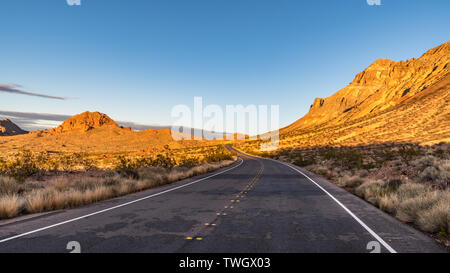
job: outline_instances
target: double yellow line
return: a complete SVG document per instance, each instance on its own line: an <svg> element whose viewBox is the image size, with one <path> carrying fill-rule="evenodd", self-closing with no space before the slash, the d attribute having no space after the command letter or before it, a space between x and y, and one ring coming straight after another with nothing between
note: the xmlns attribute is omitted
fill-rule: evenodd
<svg viewBox="0 0 450 273"><path fill-rule="evenodd" d="M264 165L261 160L257 157L250 156L236 149L230 145L227 145L224 147L231 151L234 151L238 153L240 157L245 158L251 160L257 160L260 165L261 166L257 174L252 180L250 183L251 184L255 183L261 176L264 170Z"/></svg>
<svg viewBox="0 0 450 273"><path fill-rule="evenodd" d="M258 161L259 165L261 166L257 174L252 180L250 183L251 184L255 183L261 176L264 170L264 165L261 160L257 159L252 159Z"/></svg>

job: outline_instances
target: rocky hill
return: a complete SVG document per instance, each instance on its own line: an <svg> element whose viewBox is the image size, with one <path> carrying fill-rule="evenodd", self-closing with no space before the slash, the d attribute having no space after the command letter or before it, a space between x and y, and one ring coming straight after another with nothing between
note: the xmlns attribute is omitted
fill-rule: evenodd
<svg viewBox="0 0 450 273"><path fill-rule="evenodd" d="M119 128L119 125L108 116L105 114L97 112L92 112L86 111L86 112L76 115L70 118L65 121L59 126L52 131L58 133L78 131L86 132L90 130L100 128L102 127Z"/></svg>
<svg viewBox="0 0 450 273"><path fill-rule="evenodd" d="M450 79L450 41L426 52L421 58L398 62L385 59L377 60L361 73L357 74L351 84L326 99L316 98L308 114L289 126L280 130L281 146L286 147L297 146L338 145L349 145L388 142L415 142L425 144L450 141L450 105L449 101Z"/></svg>
<svg viewBox="0 0 450 273"><path fill-rule="evenodd" d="M407 101L442 81L447 77L450 71L450 41L426 52L421 58L398 62L386 59L381 59L376 61L365 70L357 75L351 84L329 97L324 99L320 98L315 99L308 114L285 129L285 131L291 130L295 128L303 128L324 123L337 125L366 116L370 114L376 114Z"/></svg>
<svg viewBox="0 0 450 273"><path fill-rule="evenodd" d="M6 118L2 119L4 120L0 120L0 136L11 136L23 134L25 134L28 132L23 130L15 124L10 120Z"/></svg>

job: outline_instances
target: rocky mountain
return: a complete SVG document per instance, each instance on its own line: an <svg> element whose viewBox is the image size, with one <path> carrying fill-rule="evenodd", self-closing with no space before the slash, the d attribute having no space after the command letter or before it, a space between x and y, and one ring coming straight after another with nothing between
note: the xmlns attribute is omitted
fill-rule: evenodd
<svg viewBox="0 0 450 273"><path fill-rule="evenodd" d="M23 130L15 124L10 120L6 118L2 119L4 120L0 120L0 136L11 136L23 134L26 134L27 132Z"/></svg>
<svg viewBox="0 0 450 273"><path fill-rule="evenodd" d="M357 75L349 85L328 98L316 98L308 114L285 129L287 130L300 127L305 128L309 126L325 123L339 124L360 118L370 114L376 114L409 100L417 95L448 77L450 70L449 59L450 61L450 41L430 50L418 59L413 59L398 62L386 59L379 59L372 64L365 70Z"/></svg>
<svg viewBox="0 0 450 273"><path fill-rule="evenodd" d="M419 58L399 62L386 59L377 60L361 73L357 74L353 81L346 87L327 98L317 98L311 106L310 111L303 117L289 126L280 130L283 145L300 146L338 144L362 144L376 142L395 142L400 141L426 143L432 143L450 140L450 108L449 104L450 76L450 41L428 51Z"/></svg>
<svg viewBox="0 0 450 273"><path fill-rule="evenodd" d="M128 127L125 128L120 126L113 120L105 114L97 112L85 112L74 116L66 120L58 127L48 130L30 132L29 134L25 135L4 138L1 146L0 144L0 152L12 152L16 149L23 149L35 151L52 151L75 152L113 153L120 152L149 152L161 150L167 146L173 149L182 148L187 146L202 145L197 141L191 141L187 136L181 141L177 141L181 133L174 133L169 129L150 129L142 131L135 131Z"/></svg>

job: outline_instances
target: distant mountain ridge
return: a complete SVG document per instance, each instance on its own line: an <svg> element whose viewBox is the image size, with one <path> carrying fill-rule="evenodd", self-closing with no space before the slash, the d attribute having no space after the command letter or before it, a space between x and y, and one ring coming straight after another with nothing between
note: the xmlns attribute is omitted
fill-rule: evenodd
<svg viewBox="0 0 450 273"><path fill-rule="evenodd" d="M180 133L173 132L169 129L149 129L141 131L135 131L128 127L119 126L116 122L107 115L99 112L92 112L86 111L86 112L70 117L57 127L52 129L33 131L25 135L9 136L2 138L2 145L0 145L0 152L11 152L18 147L20 149L35 151L89 152L100 153L134 152L145 153L149 153L162 150L169 148L174 149L197 145L203 145L203 141L190 140L190 135L186 136ZM178 141L183 135L185 140Z"/></svg>
<svg viewBox="0 0 450 273"><path fill-rule="evenodd" d="M71 115L52 114L46 113L34 113L24 112L6 111L0 110L0 116L3 116L18 120L17 124L20 126L22 125L27 127L26 130L30 131L34 131L38 130L40 131L52 129L53 128L44 128L40 127L42 121L46 121L50 124L57 122L63 122L72 117ZM209 131L200 129L196 129L187 127L181 127L180 130L182 132L190 132L191 135L203 135L207 139L220 139L233 133L217 132ZM137 131L142 131L150 129L171 129L171 126L155 125L148 125L142 124L126 121L113 121L122 127L129 127ZM35 122L39 121L39 123Z"/></svg>
<svg viewBox="0 0 450 273"><path fill-rule="evenodd" d="M15 124L10 120L6 118L0 120L0 136L12 136L16 135L27 134L28 132L23 130L18 126Z"/></svg>

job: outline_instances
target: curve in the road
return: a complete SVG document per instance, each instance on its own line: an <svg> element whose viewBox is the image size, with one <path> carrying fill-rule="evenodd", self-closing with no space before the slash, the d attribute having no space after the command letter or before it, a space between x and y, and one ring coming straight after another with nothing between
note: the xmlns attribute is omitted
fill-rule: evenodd
<svg viewBox="0 0 450 273"><path fill-rule="evenodd" d="M276 161L239 154L241 159L231 167L195 178L191 178L168 185L74 209L60 211L10 223L0 223L0 246L0 252L66 252L66 243L72 241L79 242L84 252L161 252L165 253L182 252L230 252L235 253L264 252L369 252L367 246L375 240L383 246L380 252L447 252L440 245L424 234L400 222L357 197L325 180L297 167Z"/></svg>

